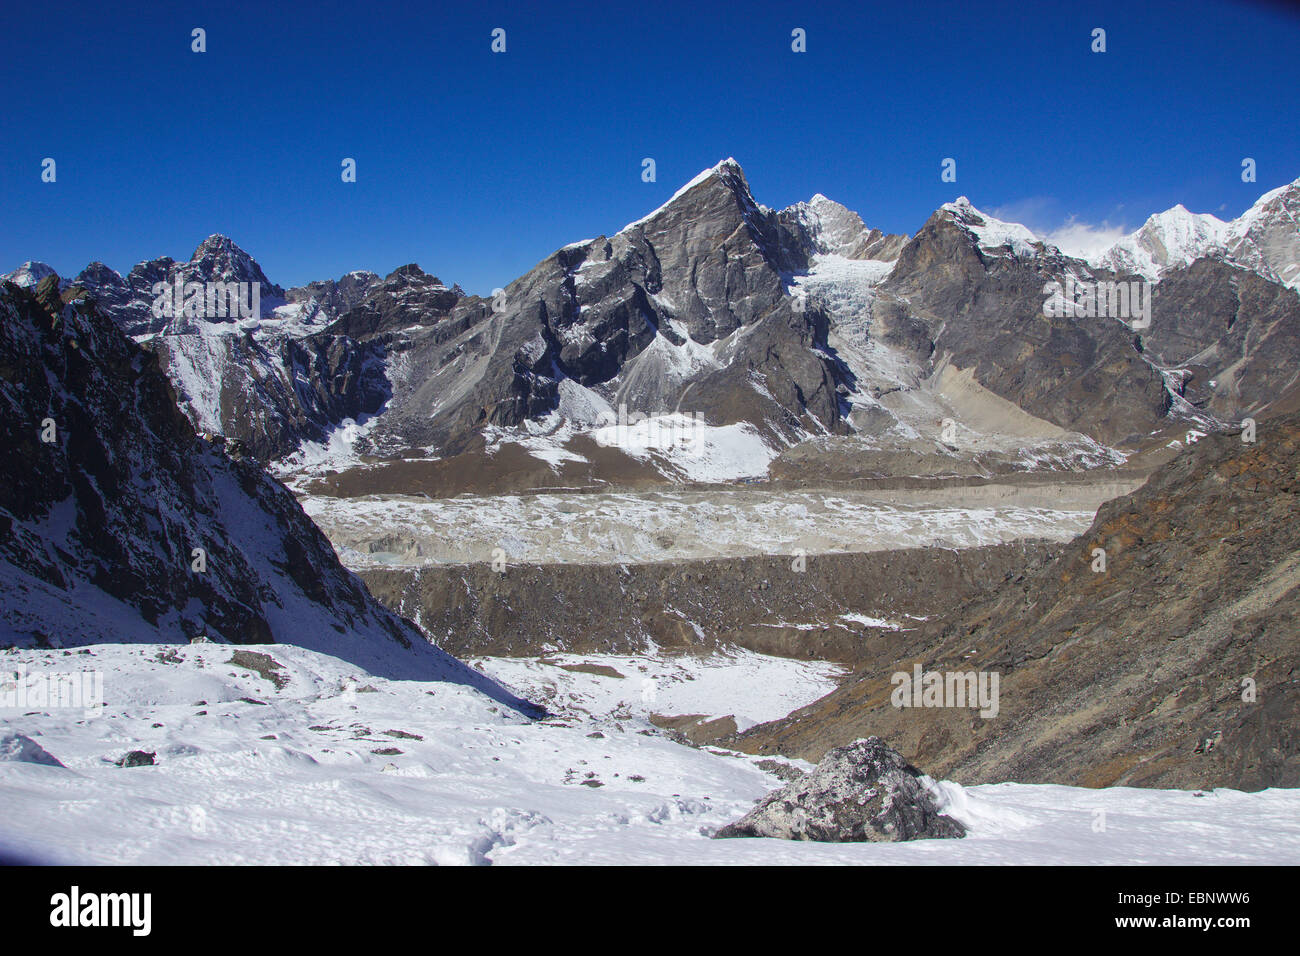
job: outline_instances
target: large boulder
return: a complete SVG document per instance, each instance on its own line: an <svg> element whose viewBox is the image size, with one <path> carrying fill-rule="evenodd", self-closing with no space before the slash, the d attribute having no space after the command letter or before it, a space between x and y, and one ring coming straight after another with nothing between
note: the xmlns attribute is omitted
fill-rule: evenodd
<svg viewBox="0 0 1300 956"><path fill-rule="evenodd" d="M958 838L966 834L964 825L943 813L922 774L882 740L874 735L831 750L812 772L770 794L738 822L724 827L715 834L715 838L762 837L829 842L893 842L929 838Z"/></svg>

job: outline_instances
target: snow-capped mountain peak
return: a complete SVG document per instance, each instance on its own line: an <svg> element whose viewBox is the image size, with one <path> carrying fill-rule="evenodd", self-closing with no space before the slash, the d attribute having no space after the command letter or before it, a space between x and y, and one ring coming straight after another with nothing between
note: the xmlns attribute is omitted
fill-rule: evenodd
<svg viewBox="0 0 1300 956"><path fill-rule="evenodd" d="M796 203L781 211L780 218L801 233L811 254L837 256L851 260L868 260L891 261L897 258L898 253L908 237L883 234L880 230L868 227L858 213L818 192L809 201Z"/></svg>
<svg viewBox="0 0 1300 956"><path fill-rule="evenodd" d="M1138 274L1155 280L1167 270L1184 266L1214 250L1221 250L1228 233L1229 225L1211 214L1195 214L1179 204L1167 210L1149 217L1140 229L1124 237L1094 260L1093 264L1121 272Z"/></svg>
<svg viewBox="0 0 1300 956"><path fill-rule="evenodd" d="M1016 255L1033 255L1036 251L1035 247L1044 244L1042 240L1026 227L1018 223L1005 222L978 210L966 196L960 196L954 201L943 205L940 210L960 227L973 236L984 251L997 253L1009 248Z"/></svg>
<svg viewBox="0 0 1300 956"><path fill-rule="evenodd" d="M1249 210L1229 225L1226 241L1228 255L1240 264L1277 279L1291 288L1300 290L1300 178L1290 183L1265 193Z"/></svg>
<svg viewBox="0 0 1300 956"><path fill-rule="evenodd" d="M25 288L34 288L44 278L55 273L54 269L44 262L29 260L11 272L0 276L0 280L8 281Z"/></svg>
<svg viewBox="0 0 1300 956"><path fill-rule="evenodd" d="M1300 288L1300 179L1263 194L1243 215L1227 223L1210 214L1193 213L1180 204L1150 217L1138 231L1124 237L1091 261L1093 265L1158 280L1168 271L1189 265L1197 259L1208 256L1221 258L1294 288Z"/></svg>
<svg viewBox="0 0 1300 956"><path fill-rule="evenodd" d="M1234 231L1247 228L1264 220L1281 216L1296 224L1296 206L1300 198L1300 177L1295 180L1267 192L1258 199L1247 212L1233 221Z"/></svg>
<svg viewBox="0 0 1300 956"><path fill-rule="evenodd" d="M860 258L855 254L869 239L871 232L857 213L817 192L808 202L797 203L786 210L806 229L817 253L840 255L849 258Z"/></svg>

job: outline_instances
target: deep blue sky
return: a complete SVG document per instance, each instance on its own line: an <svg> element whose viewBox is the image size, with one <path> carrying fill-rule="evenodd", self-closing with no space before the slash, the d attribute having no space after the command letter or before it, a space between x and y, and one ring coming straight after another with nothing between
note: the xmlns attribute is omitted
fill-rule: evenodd
<svg viewBox="0 0 1300 956"><path fill-rule="evenodd" d="M124 272L141 259L167 254L184 259L211 232L228 233L285 286L365 267L383 274L408 261L479 294L516 277L564 243L615 231L662 203L692 175L731 154L742 163L758 201L777 208L822 191L886 231L915 232L935 207L960 195L1046 231L1068 221L1135 228L1150 214L1181 202L1194 211L1236 217L1262 192L1300 177L1300 16L1285 7L1250 3L1066 3L1040 11L1031 3L588 3L424 3L10 4L0 39L0 272L37 258L72 276L94 258ZM1246 155L1258 160L1258 183L1241 183L1240 162ZM957 158L957 184L940 182L940 161ZM1108 53L1089 52L1091 29L1108 32ZM790 52L792 28L807 29L808 53ZM190 30L206 28L208 52L190 52ZM490 53L490 31L507 29L507 53ZM344 156L358 161L358 183L340 182ZM40 182L41 159L57 160L57 183ZM641 158L657 160L658 182L641 182Z"/></svg>

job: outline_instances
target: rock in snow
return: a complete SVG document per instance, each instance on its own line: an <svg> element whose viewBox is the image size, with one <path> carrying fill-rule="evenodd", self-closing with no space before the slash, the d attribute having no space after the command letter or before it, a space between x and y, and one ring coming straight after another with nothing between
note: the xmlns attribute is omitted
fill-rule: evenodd
<svg viewBox="0 0 1300 956"><path fill-rule="evenodd" d="M133 750L128 753L115 762L118 767L129 768L145 766L154 766L156 763L156 753L140 750Z"/></svg>
<svg viewBox="0 0 1300 956"><path fill-rule="evenodd" d="M929 838L963 838L966 826L941 812L939 804L920 772L878 737L866 737L830 751L812 772L770 794L740 820L719 830L714 838L761 837L828 842L893 842Z"/></svg>

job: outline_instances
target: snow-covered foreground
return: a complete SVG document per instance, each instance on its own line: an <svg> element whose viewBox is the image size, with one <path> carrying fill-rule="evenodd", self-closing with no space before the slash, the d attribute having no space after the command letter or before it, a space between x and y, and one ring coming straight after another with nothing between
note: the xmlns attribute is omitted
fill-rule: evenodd
<svg viewBox="0 0 1300 956"><path fill-rule="evenodd" d="M0 711L0 837L8 849L53 861L116 863L511 863L714 864L737 863L1300 863L1300 791L1192 793L1009 785L962 788L940 783L952 813L973 828L968 839L894 844L829 845L707 838L780 782L749 757L678 746L641 717L649 707L747 713L755 720L804 703L834 676L822 666L749 655L700 661L556 657L553 663L491 662L493 672L526 685L553 683L556 718L533 723L459 684L384 681L324 655L280 644L242 649L270 655L279 667L261 666L267 677L233 663L231 646L102 645L72 652L19 650L0 654L5 671L26 667L26 706ZM105 705L101 714L39 702L34 674L102 673ZM134 749L156 752L156 766L118 767L115 760ZM658 700L641 702L641 665L657 685ZM632 694L613 693L605 683L630 683Z"/></svg>

